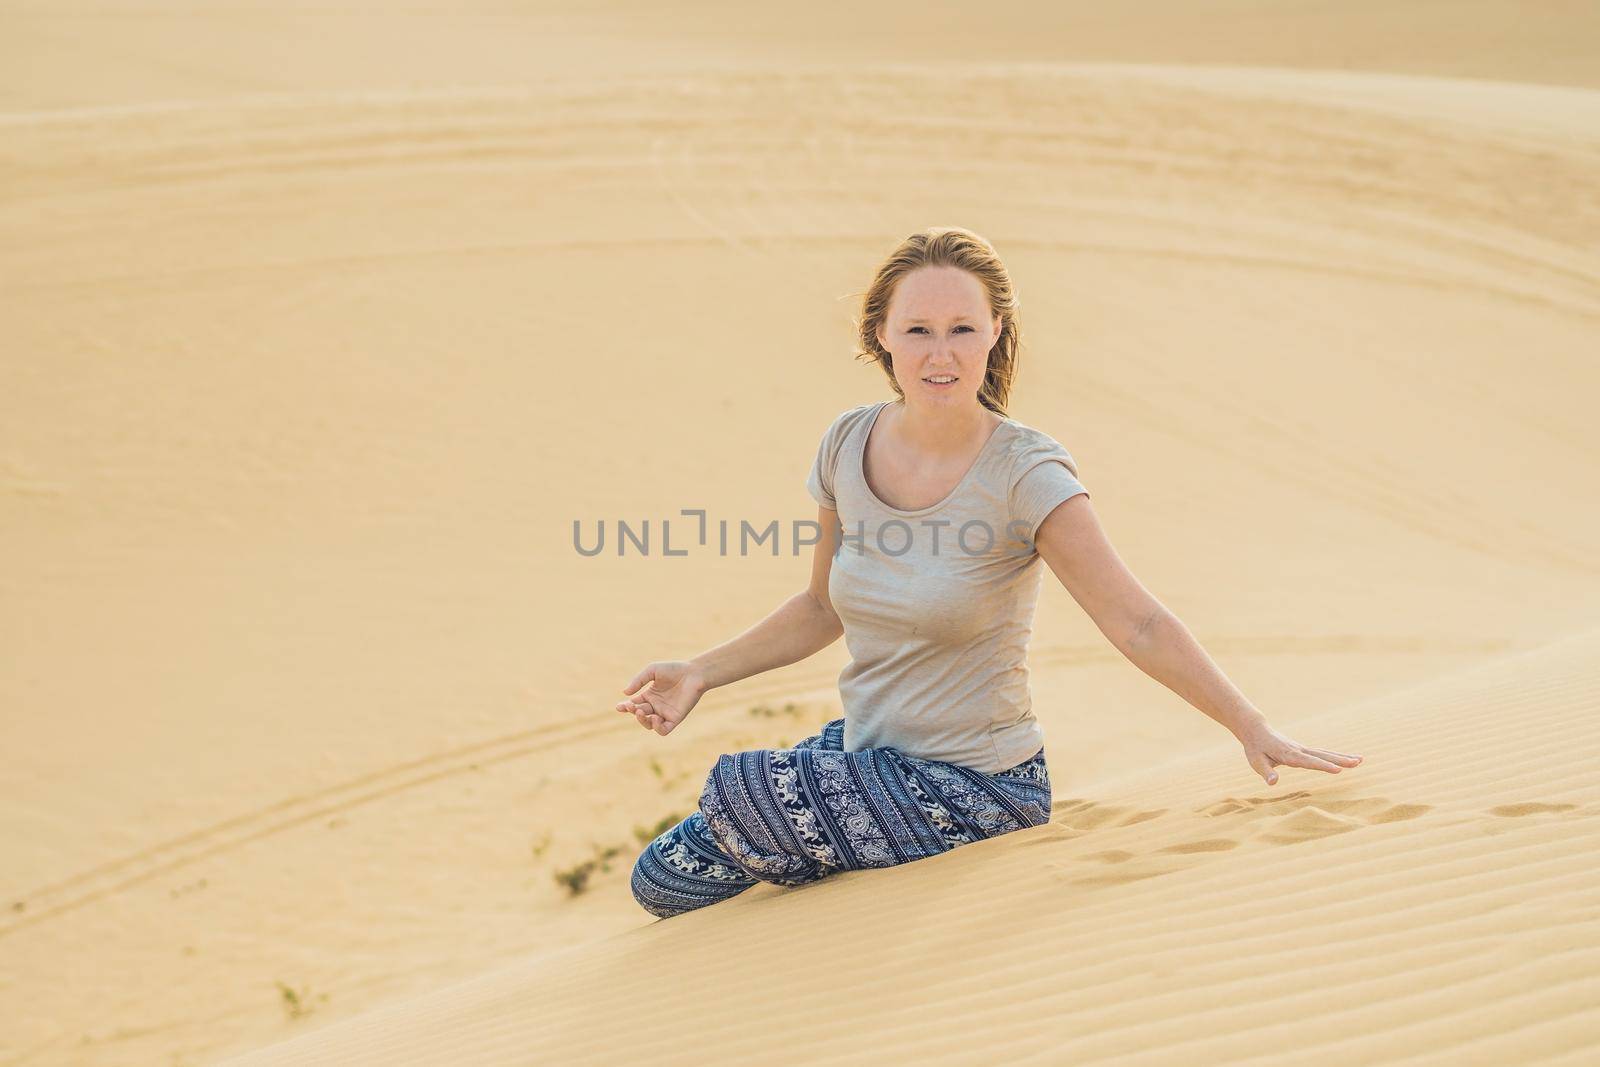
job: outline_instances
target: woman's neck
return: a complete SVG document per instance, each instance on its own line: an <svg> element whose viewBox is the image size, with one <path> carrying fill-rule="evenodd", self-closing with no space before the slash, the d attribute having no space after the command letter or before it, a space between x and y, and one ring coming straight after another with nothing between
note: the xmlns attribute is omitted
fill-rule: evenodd
<svg viewBox="0 0 1600 1067"><path fill-rule="evenodd" d="M1000 417L976 402L968 406L938 405L911 407L903 398L890 404L896 411L894 430L896 436L919 452L935 456L959 456L970 452L973 443L986 441Z"/></svg>

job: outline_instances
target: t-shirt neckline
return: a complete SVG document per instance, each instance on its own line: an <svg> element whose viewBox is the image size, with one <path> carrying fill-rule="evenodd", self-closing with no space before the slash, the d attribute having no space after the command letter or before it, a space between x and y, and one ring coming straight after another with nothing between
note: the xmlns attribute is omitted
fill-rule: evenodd
<svg viewBox="0 0 1600 1067"><path fill-rule="evenodd" d="M880 402L868 421L861 442L856 468L866 495L876 505L896 515L911 516L922 515L942 507L957 497L987 458L1001 432L1014 420L1002 415L1002 422L997 425L988 437L974 460L955 487L940 500L926 507L908 510L894 507L881 500L870 486L865 473L865 453L872 429L884 409L894 401L886 400Z"/></svg>

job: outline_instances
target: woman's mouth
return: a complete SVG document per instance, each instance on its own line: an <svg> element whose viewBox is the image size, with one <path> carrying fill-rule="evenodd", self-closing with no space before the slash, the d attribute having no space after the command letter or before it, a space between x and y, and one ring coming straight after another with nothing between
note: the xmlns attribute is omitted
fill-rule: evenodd
<svg viewBox="0 0 1600 1067"><path fill-rule="evenodd" d="M948 388L954 385L960 379L951 375L938 375L922 378L925 383L935 388Z"/></svg>

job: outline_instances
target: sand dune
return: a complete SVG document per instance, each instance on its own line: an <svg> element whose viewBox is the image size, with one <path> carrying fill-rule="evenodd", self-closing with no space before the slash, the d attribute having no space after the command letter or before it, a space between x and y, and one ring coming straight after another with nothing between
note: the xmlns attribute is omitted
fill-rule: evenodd
<svg viewBox="0 0 1600 1067"><path fill-rule="evenodd" d="M645 1057L667 1063L762 1060L803 1040L808 1062L861 1062L886 1055L899 1062L1242 1063L1581 1062L1592 1053L1600 1012L1592 997L1600 953L1600 876L1591 860L1600 842L1600 787L1572 753L1600 747L1600 628L1305 720L1304 730L1378 756L1363 773L1293 781L1280 791L1241 790L1228 753L1219 747L1057 799L1053 823L888 871L852 872L795 891L762 884L731 901L566 953L544 955L305 1035L228 1064L626 1062Z"/></svg>
<svg viewBox="0 0 1600 1067"><path fill-rule="evenodd" d="M815 26L778 55L774 22L713 34L714 7L686 10L677 52L647 38L660 18L292 12L198 19L110 3L74 16L0 3L0 58L0 639L0 1064L199 1064L260 1050L252 1062L705 1059L736 1061L802 1042L807 1058L1064 1062L1580 1062L1600 1040L1593 877L1600 515L1594 500L1600 384L1600 73L1588 7L1533 20L1518 5L1473 4L1473 24L1421 35L1432 5L1305 5L1144 7L1033 33L1027 49L919 63L886 5L841 56ZM945 221L973 227L997 243L1022 291L1025 355L1012 413L1070 446L1120 552L1273 721L1294 737L1366 755L1346 777L1292 771L1265 789L1214 724L1123 661L1060 588L1046 584L1030 658L1057 798L1052 825L913 865L786 892L763 886L717 908L655 923L629 897L625 870L652 825L687 812L717 752L792 742L835 714L843 646L710 695L685 729L658 739L611 711L618 687L646 660L697 653L750 625L804 583L802 557L577 558L571 521L663 519L695 506L736 524L814 515L802 485L819 432L842 407L888 395L879 375L848 359L854 298L879 256L907 231Z"/></svg>

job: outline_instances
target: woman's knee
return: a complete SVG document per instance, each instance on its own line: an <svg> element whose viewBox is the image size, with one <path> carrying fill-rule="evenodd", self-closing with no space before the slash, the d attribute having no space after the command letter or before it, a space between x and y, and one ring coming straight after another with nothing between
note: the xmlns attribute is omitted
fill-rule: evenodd
<svg viewBox="0 0 1600 1067"><path fill-rule="evenodd" d="M633 867L630 879L630 888L637 903L649 913L659 918L669 917L690 909L692 905L685 901L673 901L658 877L661 867L658 857L651 853L655 846L653 841L639 855Z"/></svg>
<svg viewBox="0 0 1600 1067"><path fill-rule="evenodd" d="M755 880L726 860L710 839L701 816L696 812L653 840L641 851L632 869L630 884L635 899L647 912L662 918L697 909L726 899L755 884Z"/></svg>
<svg viewBox="0 0 1600 1067"><path fill-rule="evenodd" d="M699 810L716 845L742 870L755 879L782 885L795 885L816 879L821 872L818 863L809 856L786 849L756 810L738 799L739 793L729 793L729 783L740 781L743 766L737 755L720 755L706 778L699 799Z"/></svg>

